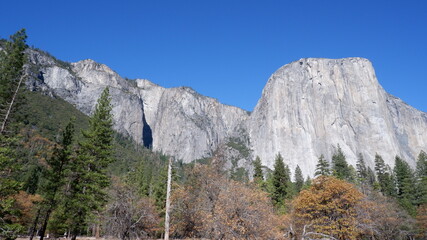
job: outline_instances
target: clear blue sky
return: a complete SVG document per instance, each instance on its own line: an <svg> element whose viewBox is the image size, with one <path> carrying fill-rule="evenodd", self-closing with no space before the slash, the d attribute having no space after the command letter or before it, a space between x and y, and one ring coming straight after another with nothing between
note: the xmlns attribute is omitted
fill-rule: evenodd
<svg viewBox="0 0 427 240"><path fill-rule="evenodd" d="M427 1L368 1L362 0L346 1L312 0L300 1L202 0L148 1L138 0L130 1L86 0L62 1L30 0L10 1L4 0L1 5L0 24L0 37L7 37L21 28L26 28L29 36L28 43L49 52L60 59L71 62L89 58L107 65L124 77L133 78L146 78L165 87L190 86L201 94L216 98L223 103L240 107L251 111L255 106L270 75L281 66L301 58L310 57L338 58L349 57L365 57L373 62L379 81L387 91L420 110L427 112Z"/></svg>

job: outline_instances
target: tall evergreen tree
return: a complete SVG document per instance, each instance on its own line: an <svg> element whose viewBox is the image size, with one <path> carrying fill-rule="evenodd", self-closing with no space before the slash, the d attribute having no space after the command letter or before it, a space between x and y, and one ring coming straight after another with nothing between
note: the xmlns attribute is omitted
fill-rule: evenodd
<svg viewBox="0 0 427 240"><path fill-rule="evenodd" d="M357 178L357 182L360 186L363 192L365 193L366 188L368 184L368 170L367 168L364 160L362 154L359 153L358 159L356 165Z"/></svg>
<svg viewBox="0 0 427 240"><path fill-rule="evenodd" d="M264 181L264 177L262 167L261 160L259 156L257 156L253 163L254 171L254 173L253 177L255 182L258 183Z"/></svg>
<svg viewBox="0 0 427 240"><path fill-rule="evenodd" d="M130 172L128 176L127 175L127 180L129 184L135 186L139 195L145 197L149 197L152 191L151 186L152 179L153 173L152 175L153 168L150 163L144 159L141 159L138 163L134 171Z"/></svg>
<svg viewBox="0 0 427 240"><path fill-rule="evenodd" d="M19 97L18 93L22 79L23 67L26 60L24 52L27 46L25 42L27 37L24 28L10 37L10 40L2 42L0 50L0 239L11 239L15 238L17 233L21 230L22 226L16 222L16 216L19 216L20 212L15 206L14 199L10 197L21 189L21 184L16 177L21 167L17 159L16 153L17 145L17 139L10 135L6 136L5 131L6 125L10 120L11 114L16 107L16 103Z"/></svg>
<svg viewBox="0 0 427 240"><path fill-rule="evenodd" d="M395 192L394 188L395 186L392 174L389 168L385 163L383 159L380 155L376 154L375 157L375 169L378 180L380 191L384 194L390 196L394 196Z"/></svg>
<svg viewBox="0 0 427 240"><path fill-rule="evenodd" d="M368 166L367 169L367 182L369 185L369 186L373 187L375 185L376 181L375 172L371 169L372 168Z"/></svg>
<svg viewBox="0 0 427 240"><path fill-rule="evenodd" d="M368 170L365 163L364 159L361 153L359 153L358 158L356 165L357 173L357 177L360 183L361 182L366 182L368 178Z"/></svg>
<svg viewBox="0 0 427 240"><path fill-rule="evenodd" d="M397 195L399 202L413 217L416 213L415 204L415 181L414 177L413 172L408 163L402 159L396 155L395 160L394 172L396 179Z"/></svg>
<svg viewBox="0 0 427 240"><path fill-rule="evenodd" d="M16 161L16 153L13 146L16 140L0 135L0 239L12 239L16 238L18 232L22 230L22 226L14 220L15 216L19 215L19 211L14 207L14 199L10 197L17 193L21 188L21 183L16 180L16 175L20 168Z"/></svg>
<svg viewBox="0 0 427 240"><path fill-rule="evenodd" d="M304 184L304 178L302 174L301 168L300 168L298 164L295 170L295 177L294 175L295 183L295 189L298 194L301 191Z"/></svg>
<svg viewBox="0 0 427 240"><path fill-rule="evenodd" d="M157 210L164 214L166 198L167 190L168 169L168 167L167 166L163 166L160 172L156 177L154 180L153 187L153 194Z"/></svg>
<svg viewBox="0 0 427 240"><path fill-rule="evenodd" d="M357 177L357 171L354 167L353 165L348 165L348 170L349 174L346 180L349 182L354 183L356 183Z"/></svg>
<svg viewBox="0 0 427 240"><path fill-rule="evenodd" d="M427 153L423 151L420 151L420 152L417 159L416 170L417 176L427 176Z"/></svg>
<svg viewBox="0 0 427 240"><path fill-rule="evenodd" d="M397 196L397 180L393 170L389 165L386 165L386 171L389 177L388 186L388 191L390 196L396 198Z"/></svg>
<svg viewBox="0 0 427 240"><path fill-rule="evenodd" d="M277 206L283 206L284 200L288 197L290 193L289 184L290 180L289 169L285 165L282 157L280 153L276 156L272 179L273 189L272 197L273 201L276 205Z"/></svg>
<svg viewBox="0 0 427 240"><path fill-rule="evenodd" d="M39 233L40 233L40 239L43 240L51 214L57 206L58 202L58 193L65 183L66 172L68 171L69 165L72 155L73 151L72 147L74 132L74 120L72 119L67 125L62 135L62 141L55 146L53 154L51 158L47 160L49 167L46 172L45 175L46 180L44 185L42 188L42 193L44 197L42 204L44 211L43 223Z"/></svg>
<svg viewBox="0 0 427 240"><path fill-rule="evenodd" d="M288 190L287 195L287 199L291 199L296 194L294 185L291 178L291 171L289 165L285 164L285 168L286 176L288 177L288 181L286 183L286 187Z"/></svg>
<svg viewBox="0 0 427 240"><path fill-rule="evenodd" d="M311 178L309 177L311 176L307 176L306 180L305 181L302 189L307 189L311 186L312 182Z"/></svg>
<svg viewBox="0 0 427 240"><path fill-rule="evenodd" d="M385 163L382 157L378 154L376 154L375 157L375 169L378 179L386 173L386 168ZM380 179L377 180L380 181Z"/></svg>
<svg viewBox="0 0 427 240"><path fill-rule="evenodd" d="M22 96L19 94L20 88L23 82L23 67L26 61L26 57L24 52L27 47L26 42L27 35L25 29L22 29L11 36L9 41L6 41L0 52L0 124L0 134L4 133L6 125L9 121L18 101Z"/></svg>
<svg viewBox="0 0 427 240"><path fill-rule="evenodd" d="M69 214L68 218L71 224L71 229L72 239L75 240L77 235L81 233L84 228L86 221L92 212L100 210L107 200L106 187L110 185L110 180L105 170L113 160L112 156L113 154L112 144L113 138L111 106L110 101L109 88L106 87L99 98L94 112L89 121L89 129L83 132L84 139L79 145L78 156L71 164L71 173L67 199L65 206Z"/></svg>
<svg viewBox="0 0 427 240"><path fill-rule="evenodd" d="M321 176L319 175L325 176L330 175L330 166L327 160L325 159L323 154L321 154L321 155L318 159L318 164L317 162L315 176Z"/></svg>
<svg viewBox="0 0 427 240"><path fill-rule="evenodd" d="M427 154L423 151L421 151L418 156L417 160L415 176L416 176L416 201L417 205L427 204Z"/></svg>
<svg viewBox="0 0 427 240"><path fill-rule="evenodd" d="M396 181L397 193L399 198L408 198L412 196L413 196L414 185L413 172L408 163L402 159L398 156L395 157L395 162L394 173L396 177Z"/></svg>
<svg viewBox="0 0 427 240"><path fill-rule="evenodd" d="M332 175L338 178L339 179L348 180L351 178L351 174L350 169L347 163L346 158L339 145L338 146L337 150L332 157Z"/></svg>

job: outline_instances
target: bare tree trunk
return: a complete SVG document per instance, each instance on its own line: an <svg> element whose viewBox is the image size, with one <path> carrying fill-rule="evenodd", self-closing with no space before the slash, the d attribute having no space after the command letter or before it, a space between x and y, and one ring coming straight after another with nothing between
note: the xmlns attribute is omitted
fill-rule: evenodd
<svg viewBox="0 0 427 240"><path fill-rule="evenodd" d="M170 218L169 214L170 210L170 198L171 190L172 172L172 158L170 157L169 156L168 172L167 191L166 202L166 206L165 225L165 233L164 240L169 240L169 228Z"/></svg>
<svg viewBox="0 0 427 240"><path fill-rule="evenodd" d="M95 236L97 239L100 238L100 225L98 222L96 225Z"/></svg>
<svg viewBox="0 0 427 240"><path fill-rule="evenodd" d="M29 235L30 235L29 240L32 240L34 236L34 233L36 229L38 224L38 220L40 215L41 208L38 208L35 220L34 219L33 226L31 228Z"/></svg>
<svg viewBox="0 0 427 240"><path fill-rule="evenodd" d="M12 109L12 107L15 101L19 90L23 80L26 76L26 74L22 76L21 76L11 101L8 107L8 109L2 123L0 130L0 134L3 134L4 130L5 130L6 124Z"/></svg>
<svg viewBox="0 0 427 240"><path fill-rule="evenodd" d="M45 233L47 228L48 221L51 213L51 209L48 209L45 216L42 227L40 231L40 240L43 240L44 238Z"/></svg>
<svg viewBox="0 0 427 240"><path fill-rule="evenodd" d="M72 230L71 233L71 240L76 240L78 233L78 231L76 230Z"/></svg>

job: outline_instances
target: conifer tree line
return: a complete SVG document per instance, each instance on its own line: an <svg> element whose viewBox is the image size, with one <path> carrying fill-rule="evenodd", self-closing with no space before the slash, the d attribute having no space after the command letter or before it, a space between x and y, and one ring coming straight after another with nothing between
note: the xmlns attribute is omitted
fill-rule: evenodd
<svg viewBox="0 0 427 240"><path fill-rule="evenodd" d="M70 118L63 122L54 139L49 139L36 132L27 129L20 121L19 108L25 105L26 90L18 84L24 75L26 30L20 30L7 41L1 41L0 66L0 93L1 109L12 107L8 118L5 122L5 130L0 135L0 239L14 239L19 235L42 239L46 236L76 238L80 236L112 237L119 239L163 238L163 220L165 213L168 156L138 146L115 133L112 129L111 99L108 87L103 90L85 128L80 132L77 118ZM219 151L212 158L187 164L175 162L172 171L173 180L171 203L171 237L181 239L188 238L223 239L427 239L427 153L420 151L415 170L403 159L396 155L394 168L387 166L380 154L375 156L373 169L367 165L363 156L359 154L355 167L349 164L339 144L331 159L326 159L324 155L319 156L313 178L303 175L304 170L297 165L291 175L291 169L283 160L287 157L277 153L272 171L261 164L263 160L256 156L253 162L253 180L236 181L225 167L225 160Z"/></svg>
<svg viewBox="0 0 427 240"><path fill-rule="evenodd" d="M380 240L389 234L394 235L391 239L397 239L418 236L425 236L426 216L427 170L427 155L423 150L419 153L415 169L411 168L408 163L398 156L395 157L395 164L393 168L386 164L381 156L376 153L374 169L367 165L362 155L359 154L355 168L347 163L346 158L339 144L330 161L326 159L323 154L318 157L315 173L315 185L320 181L330 182L329 177L356 185L360 193L357 198L364 202L362 195L372 198L384 204L376 206L383 211L392 211L388 208L402 209L401 212L395 212L393 216L386 215L392 219L401 219L396 221L402 221L401 228L410 229L415 226L406 219L417 219L418 230L412 229L413 233L406 232L401 229L386 233L378 234ZM280 152L276 157L273 171L269 172L261 163L261 159L257 156L253 163L254 171L253 179L255 184L268 193L275 208L282 213L297 211L298 207L291 207L296 201L300 204L306 205L311 197L304 200L300 197L308 194L307 190L317 186L312 186L312 181L309 177L304 181L301 168L297 165L294 171L294 178L292 182L289 168L284 162ZM305 213L299 216L295 223L297 226L299 221L307 215L307 209L301 207ZM316 232L317 236L330 237L335 236L338 232L330 235ZM315 229L321 232L334 232L329 229L318 230L324 228L320 225ZM362 221L356 216L361 213L352 212L353 221ZM347 236L341 239L351 239L357 235L350 235L350 229ZM364 211L363 216L369 218L368 213ZM394 200L398 206L392 206ZM376 204L370 203L371 207ZM294 234L294 230L290 231Z"/></svg>
<svg viewBox="0 0 427 240"><path fill-rule="evenodd" d="M332 159L328 161L323 154L319 156L316 166L315 177L322 176L332 176L338 179L353 183L360 187L361 191L365 193L370 190L374 190L397 200L402 207L412 216L417 216L416 208L426 203L427 184L427 154L422 150L417 157L416 169L412 169L407 162L398 156L395 157L395 164L393 168L386 164L381 156L377 154L375 156L375 166L374 170L369 166L367 166L363 156L359 154L355 168L347 163L345 155L338 144L336 152L332 155ZM294 181L291 181L291 175L289 167L284 163L283 158L280 153L276 157L273 172L266 174L267 178L264 182L264 174L262 170L261 159L257 156L254 162L254 181L269 192L274 203L279 206L284 205L284 199L291 199L305 187L309 186L311 180L308 176L305 181L300 167L297 165L294 171Z"/></svg>

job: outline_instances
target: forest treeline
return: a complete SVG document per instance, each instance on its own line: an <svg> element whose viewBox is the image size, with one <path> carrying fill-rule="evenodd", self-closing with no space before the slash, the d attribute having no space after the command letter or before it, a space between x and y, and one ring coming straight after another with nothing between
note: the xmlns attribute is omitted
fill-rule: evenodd
<svg viewBox="0 0 427 240"><path fill-rule="evenodd" d="M2 127L0 137L0 239L14 239L19 236L34 237L56 237L99 236L126 239L158 238L163 236L165 209L168 157L137 145L112 130L112 118L109 89L105 89L99 98L92 116L86 117L64 101L28 91L22 86L28 73L25 64L26 34L23 29L0 43L0 116ZM173 168L171 219L171 236L177 238L243 239L427 239L427 156L425 152L419 153L416 168L412 169L407 162L396 155L394 168L385 164L381 156L376 155L374 169L368 166L361 154L355 167L348 164L341 149L338 145L331 159L319 156L313 179L303 177L301 168L297 165L293 175L280 154L277 154L273 171L261 165L261 158L256 157L253 162L254 173L248 180L236 181L225 168L225 162L220 150L203 163L197 162L186 164L176 161Z"/></svg>

